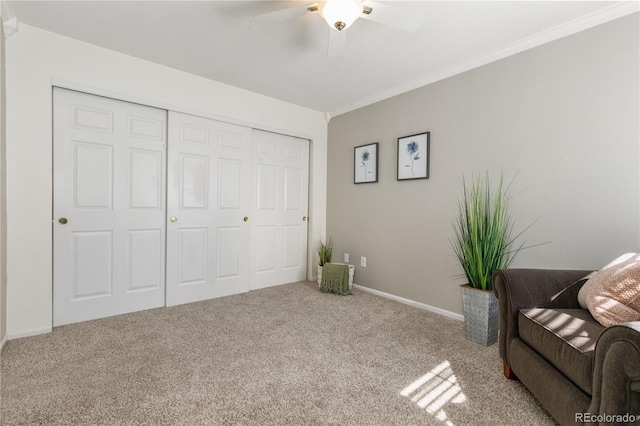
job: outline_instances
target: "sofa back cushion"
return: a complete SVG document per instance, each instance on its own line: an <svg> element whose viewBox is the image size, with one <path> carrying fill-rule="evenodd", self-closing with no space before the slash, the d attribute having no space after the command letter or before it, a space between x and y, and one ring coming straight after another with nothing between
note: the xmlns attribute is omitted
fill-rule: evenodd
<svg viewBox="0 0 640 426"><path fill-rule="evenodd" d="M578 301L583 308L588 309L593 317L601 324L606 327L620 323L640 320L640 253L628 253L619 257L592 275L582 287L578 294Z"/></svg>

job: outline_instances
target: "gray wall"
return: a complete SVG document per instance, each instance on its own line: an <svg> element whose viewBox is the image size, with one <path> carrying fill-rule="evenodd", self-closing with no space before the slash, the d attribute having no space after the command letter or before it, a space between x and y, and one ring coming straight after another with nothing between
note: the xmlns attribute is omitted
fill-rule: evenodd
<svg viewBox="0 0 640 426"><path fill-rule="evenodd" d="M511 209L517 231L538 220L524 235L527 244L549 243L522 251L512 266L554 268L598 268L623 252L640 251L639 48L638 13L587 30L332 119L329 125L327 233L335 242L334 261L342 261L345 251L356 266L355 280L357 284L456 313L462 313L459 285L465 282L449 244L462 177L486 171L497 177L502 170L509 181L515 176ZM431 131L431 175L428 180L396 181L396 138L425 131ZM353 184L353 147L379 141L379 183ZM367 268L360 268L360 256L367 256Z"/></svg>

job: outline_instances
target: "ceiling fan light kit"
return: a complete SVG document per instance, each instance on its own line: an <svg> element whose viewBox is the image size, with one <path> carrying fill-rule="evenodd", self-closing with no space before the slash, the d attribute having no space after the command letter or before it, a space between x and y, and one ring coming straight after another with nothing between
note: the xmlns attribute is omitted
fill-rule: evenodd
<svg viewBox="0 0 640 426"><path fill-rule="evenodd" d="M346 31L343 31L359 18L409 32L414 32L421 26L425 18L424 14L389 5L371 0L322 0L322 1L301 5L257 15L256 19L265 22L275 22L298 18L310 13L317 13L326 21L330 28L327 53L329 57L341 56L345 51L346 41Z"/></svg>
<svg viewBox="0 0 640 426"><path fill-rule="evenodd" d="M363 5L361 0L325 0L319 3L318 10L320 14L330 27L340 31L349 27L363 12Z"/></svg>

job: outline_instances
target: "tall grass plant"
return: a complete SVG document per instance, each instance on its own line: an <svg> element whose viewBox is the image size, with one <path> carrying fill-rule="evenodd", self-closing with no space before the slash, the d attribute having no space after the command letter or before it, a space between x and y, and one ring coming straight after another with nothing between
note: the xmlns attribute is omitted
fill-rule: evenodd
<svg viewBox="0 0 640 426"><path fill-rule="evenodd" d="M523 245L514 248L514 241L520 234L512 238L513 224L510 218L508 208L510 184L505 186L503 173L501 174L496 186L492 189L492 183L488 173L482 175L473 176L469 185L463 177L463 195L458 204L458 215L454 223L455 236L451 240L452 247L462 267L470 285L475 289L492 290L492 275L495 270L507 268L512 262Z"/></svg>

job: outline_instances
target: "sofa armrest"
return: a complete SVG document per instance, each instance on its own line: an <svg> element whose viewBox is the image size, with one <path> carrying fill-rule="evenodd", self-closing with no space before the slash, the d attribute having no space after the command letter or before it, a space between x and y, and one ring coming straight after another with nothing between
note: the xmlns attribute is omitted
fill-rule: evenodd
<svg viewBox="0 0 640 426"><path fill-rule="evenodd" d="M635 416L635 421L640 421L640 320L607 327L599 337L596 344L594 362L593 395L590 411L591 414L623 415L628 414Z"/></svg>
<svg viewBox="0 0 640 426"><path fill-rule="evenodd" d="M508 351L510 342L518 336L518 313L522 309L541 307L568 308L579 307L576 300L562 296L563 291L574 290L569 287L593 271L568 270L533 269L501 269L494 272L492 279L493 288L499 304L500 326L499 344L500 356L509 366ZM561 306L560 300L564 300L565 306Z"/></svg>

